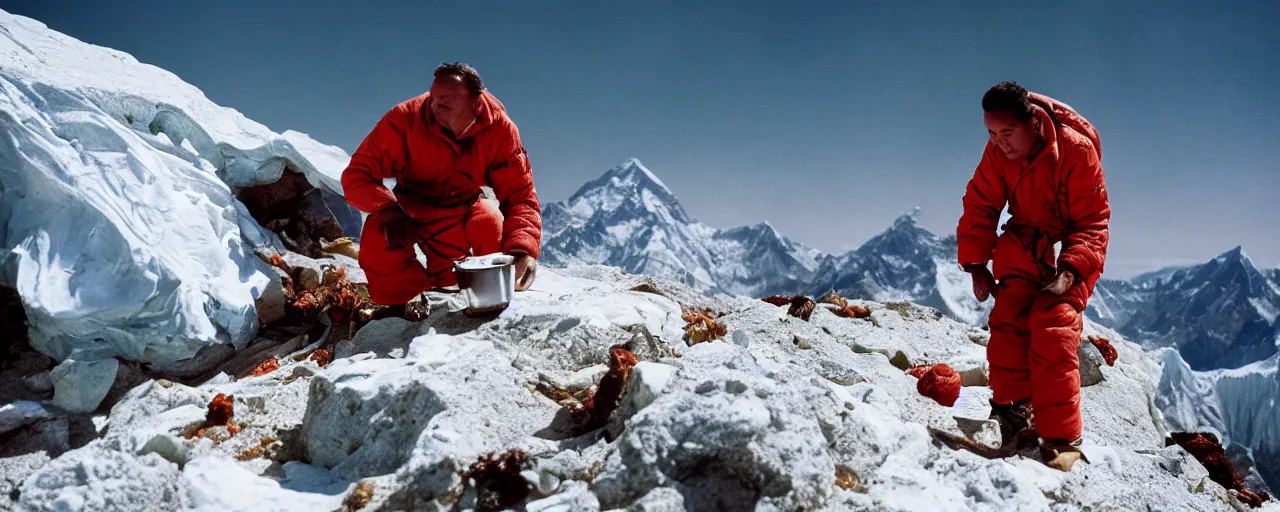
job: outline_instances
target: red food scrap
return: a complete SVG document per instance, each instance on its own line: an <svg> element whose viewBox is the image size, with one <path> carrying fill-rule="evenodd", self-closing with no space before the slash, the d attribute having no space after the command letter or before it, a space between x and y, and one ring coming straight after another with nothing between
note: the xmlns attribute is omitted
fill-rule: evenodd
<svg viewBox="0 0 1280 512"><path fill-rule="evenodd" d="M466 470L461 473L463 481L473 480L477 495L476 511L499 510L514 507L527 499L531 490L531 484L520 473L529 466L529 456L519 449L513 449L501 454L491 453L481 457Z"/></svg>
<svg viewBox="0 0 1280 512"><path fill-rule="evenodd" d="M780 296L771 296L760 299L763 301L770 304L781 307L782 306L788 306L791 302L792 299L790 297Z"/></svg>
<svg viewBox="0 0 1280 512"><path fill-rule="evenodd" d="M323 347L315 350L310 354L309 359L316 362L319 366L324 367L331 363L333 359L332 349Z"/></svg>
<svg viewBox="0 0 1280 512"><path fill-rule="evenodd" d="M1114 366L1114 363L1118 357L1118 353L1108 339L1095 336L1088 336L1088 340L1099 350L1108 366Z"/></svg>
<svg viewBox="0 0 1280 512"><path fill-rule="evenodd" d="M714 320L709 309L701 311L688 310L682 307L682 317L687 323L684 330L690 341L690 345L704 342L713 341L727 334L727 328Z"/></svg>
<svg viewBox="0 0 1280 512"><path fill-rule="evenodd" d="M233 397L220 393L209 403L205 424L207 426L211 426L224 425L230 423L234 413L234 406Z"/></svg>
<svg viewBox="0 0 1280 512"><path fill-rule="evenodd" d="M962 385L960 375L947 364L941 363L928 368L922 372L917 383L917 391L922 395L930 398L942 405L949 407L953 406L958 397Z"/></svg>
<svg viewBox="0 0 1280 512"><path fill-rule="evenodd" d="M232 437L240 431L240 426L231 421L234 414L234 397L220 393L213 398L208 407L205 422L193 425L187 432L185 438L205 437L207 428L219 426L225 426Z"/></svg>
<svg viewBox="0 0 1280 512"><path fill-rule="evenodd" d="M250 372L250 376L259 376L267 374L279 369L280 365L277 357L273 356L261 363Z"/></svg>
<svg viewBox="0 0 1280 512"><path fill-rule="evenodd" d="M1243 480L1228 459L1223 448L1215 435L1207 433L1173 432L1166 444L1177 444L1198 460L1209 473L1210 479L1228 489L1239 491L1239 499L1253 508L1259 508L1263 502L1268 501L1271 497L1264 492L1259 493L1245 489Z"/></svg>
<svg viewBox="0 0 1280 512"><path fill-rule="evenodd" d="M933 365L917 365L906 371L906 373L918 379L922 377L924 373L933 367Z"/></svg>
<svg viewBox="0 0 1280 512"><path fill-rule="evenodd" d="M792 298L788 314L806 321L809 321L816 304L812 299L806 296L798 295Z"/></svg>
<svg viewBox="0 0 1280 512"><path fill-rule="evenodd" d="M326 312L334 323L344 323L369 320L367 313L371 313L375 306L358 292L355 284L347 280L345 269L340 267L325 272L321 284L316 288L299 293L290 305L305 321L314 321L321 312Z"/></svg>
<svg viewBox="0 0 1280 512"><path fill-rule="evenodd" d="M1260 508L1265 501L1269 501L1269 495L1265 492L1260 492L1256 493L1249 490L1240 490L1238 493L1238 497L1240 501L1248 505L1252 508Z"/></svg>
<svg viewBox="0 0 1280 512"><path fill-rule="evenodd" d="M592 422L597 424L606 422L617 406L623 390L633 368L639 362L634 354L621 346L616 346L610 349L610 367L607 373L603 376L594 393L584 401L584 412L590 415Z"/></svg>

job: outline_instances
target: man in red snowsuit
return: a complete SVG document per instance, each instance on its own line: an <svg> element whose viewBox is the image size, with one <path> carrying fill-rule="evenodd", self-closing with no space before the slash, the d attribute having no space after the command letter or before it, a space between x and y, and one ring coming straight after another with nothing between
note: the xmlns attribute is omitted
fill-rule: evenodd
<svg viewBox="0 0 1280 512"><path fill-rule="evenodd" d="M1078 347L1081 337L1082 313L1103 270L1109 235L1110 208L1100 161L1100 141L1096 130L1070 107L1046 96L1030 93L1014 82L1001 82L983 96L984 121L990 135L981 160L963 198L963 212L957 228L959 262L972 276L975 296L981 301L994 294L996 301L988 322L991 334L987 352L992 393L992 417L1000 422L1005 449L1010 447L1020 432L1027 428L1028 402L1034 411L1034 422L1042 456L1052 466L1066 471L1081 457L1078 448L1082 433ZM997 237L997 225L1006 203L1011 217ZM1060 243L1062 248L1055 260L1055 244Z"/></svg>
<svg viewBox="0 0 1280 512"><path fill-rule="evenodd" d="M477 72L467 64L457 63L438 66L429 92L401 103L385 114L356 150L341 179L346 201L359 210L369 213L362 232L359 262L367 277L371 299L397 312L426 290L456 285L452 264L468 256L502 252L516 257L517 290L525 290L532 284L541 240L541 211L528 160L515 124L509 118L503 105L485 89ZM490 185L500 206L496 209L482 199L481 185ZM419 245L426 256L426 269L417 260L413 246ZM383 185L386 178L396 178L394 193Z"/></svg>

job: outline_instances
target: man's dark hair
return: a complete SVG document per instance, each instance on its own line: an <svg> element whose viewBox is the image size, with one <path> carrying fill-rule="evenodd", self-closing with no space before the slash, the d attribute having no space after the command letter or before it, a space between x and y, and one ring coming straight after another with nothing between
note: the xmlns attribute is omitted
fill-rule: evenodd
<svg viewBox="0 0 1280 512"><path fill-rule="evenodd" d="M1034 116L1032 107L1027 90L1012 80L999 83L988 90L982 98L982 107L984 111L992 113L1002 113L1010 115L1019 121L1024 122L1030 121Z"/></svg>
<svg viewBox="0 0 1280 512"><path fill-rule="evenodd" d="M452 63L444 63L437 67L434 73L435 78L439 78L442 76L451 76L456 77L463 81L469 92L473 96L479 96L484 89L482 80L478 72L471 65L461 62L456 62Z"/></svg>

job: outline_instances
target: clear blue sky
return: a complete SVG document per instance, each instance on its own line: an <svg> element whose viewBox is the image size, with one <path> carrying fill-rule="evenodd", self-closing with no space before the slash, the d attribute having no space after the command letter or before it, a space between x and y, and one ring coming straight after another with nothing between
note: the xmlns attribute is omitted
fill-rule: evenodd
<svg viewBox="0 0 1280 512"><path fill-rule="evenodd" d="M1165 265L1200 262L1239 244L1262 266L1280 265L1280 69L1280 2L1051 2L1035 8L1016 2L937 2L938 6L914 7L911 2L629 2L604 7L595 2L293 2L277 1L171 2L0 0L0 8L37 19L81 40L118 49L178 74L213 99L277 130L294 129L352 151L382 113L397 102L424 91L438 62L460 60L474 64L521 128L543 200L560 200L626 157L638 157L663 178L696 217L713 226L726 227L768 220L786 235L832 253L854 248L913 206L922 206L921 223L938 234L954 231L963 189L985 143L979 96L994 82L1010 78L1071 104L1100 128L1114 215L1108 276L1121 277Z"/></svg>

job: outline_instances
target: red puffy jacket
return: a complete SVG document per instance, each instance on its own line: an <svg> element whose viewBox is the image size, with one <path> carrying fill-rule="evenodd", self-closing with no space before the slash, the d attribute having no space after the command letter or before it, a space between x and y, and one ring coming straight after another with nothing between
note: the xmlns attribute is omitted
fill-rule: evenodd
<svg viewBox="0 0 1280 512"><path fill-rule="evenodd" d="M1036 228L1047 237L1050 244L1061 242L1062 248L1057 261L1058 268L1068 267L1078 273L1091 290L1103 270L1109 238L1110 207L1101 164L1100 139L1092 125L1068 106L1044 95L1032 93L1031 98L1047 146L1029 162L1012 162L989 140L963 199L964 210L957 229L959 261L962 265L984 264L992 259L1000 213L1007 202L1012 217L1010 224Z"/></svg>
<svg viewBox="0 0 1280 512"><path fill-rule="evenodd" d="M527 254L535 258L539 256L542 224L540 207L528 159L516 126L508 116L503 105L487 91L483 91L476 105L476 122L457 139L446 134L429 110L429 92L406 101L387 112L357 149L342 176L342 184L347 201L357 209L370 213L379 211L398 201L407 214L422 222L430 222L442 209L467 208L481 196L481 186L488 185L494 190L503 218L502 252L510 254ZM383 185L384 178L397 178L395 194Z"/></svg>

